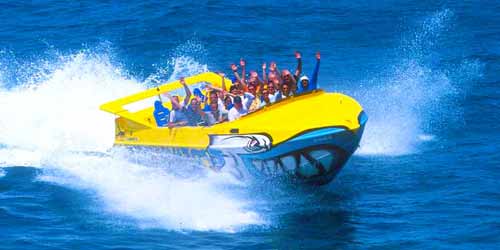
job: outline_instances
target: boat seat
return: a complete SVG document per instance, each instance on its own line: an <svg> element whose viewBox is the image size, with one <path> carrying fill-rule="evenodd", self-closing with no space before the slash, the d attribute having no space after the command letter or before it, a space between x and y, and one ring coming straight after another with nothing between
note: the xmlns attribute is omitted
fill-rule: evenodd
<svg viewBox="0 0 500 250"><path fill-rule="evenodd" d="M153 116L154 116L156 123L158 127L164 127L168 125L169 121L169 117L170 111L168 108L164 107L161 101L155 101L154 106Z"/></svg>

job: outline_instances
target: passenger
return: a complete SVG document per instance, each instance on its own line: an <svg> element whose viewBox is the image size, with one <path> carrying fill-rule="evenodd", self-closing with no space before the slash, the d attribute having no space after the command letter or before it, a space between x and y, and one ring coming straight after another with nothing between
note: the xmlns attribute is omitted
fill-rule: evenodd
<svg viewBox="0 0 500 250"><path fill-rule="evenodd" d="M234 85L233 84L230 88L230 91L229 91L232 95L236 95L235 96L240 94L240 91L238 87Z"/></svg>
<svg viewBox="0 0 500 250"><path fill-rule="evenodd" d="M231 64L231 70L232 70L235 77L234 76L233 82L233 86L237 86L240 90L245 91L247 91L247 89L245 77L245 70L246 62L242 59L240 59L240 65L242 69L242 74L241 78L238 72L238 66L234 64Z"/></svg>
<svg viewBox="0 0 500 250"><path fill-rule="evenodd" d="M248 92L246 92L233 85L234 86L231 86L229 95L233 98L233 108L234 106L234 98L237 96L241 98L239 99L242 99L243 104L246 110L248 110L250 106L251 103L255 97L256 96Z"/></svg>
<svg viewBox="0 0 500 250"><path fill-rule="evenodd" d="M273 82L275 80L279 80L277 81L281 80L279 79L277 74L273 72L270 72L268 76L268 82Z"/></svg>
<svg viewBox="0 0 500 250"><path fill-rule="evenodd" d="M245 108L247 111L249 110L252 103L255 98L256 100L256 96L253 94L249 92L240 92L240 95L239 95L243 102L243 104Z"/></svg>
<svg viewBox="0 0 500 250"><path fill-rule="evenodd" d="M316 52L316 64L313 72L311 76L311 80L306 76L305 75L301 77L299 81L300 83L298 93L302 93L310 91L317 89L317 82L318 74L320 63L320 52Z"/></svg>
<svg viewBox="0 0 500 250"><path fill-rule="evenodd" d="M295 56L297 60L297 67L294 75L292 77L292 75L290 71L286 69L281 71L281 75L280 75L276 65L277 64L273 63L271 65L273 69L272 72L273 72L279 76L282 84L288 84L289 90L290 88L291 94L295 94L297 91L297 82L302 71L302 63L301 56L300 52L296 51Z"/></svg>
<svg viewBox="0 0 500 250"><path fill-rule="evenodd" d="M187 121L187 125L192 126L206 125L208 123L206 114L203 112L200 106L201 103L199 98L193 98L191 101L186 113Z"/></svg>
<svg viewBox="0 0 500 250"><path fill-rule="evenodd" d="M228 95L226 95L224 99L224 104L225 110L229 110L233 107L233 103L231 97Z"/></svg>
<svg viewBox="0 0 500 250"><path fill-rule="evenodd" d="M226 120L228 115L227 111L223 111L218 109L218 105L214 103L213 103L210 105L211 109L209 112L206 112L207 116L208 125L212 125L218 123L220 123Z"/></svg>
<svg viewBox="0 0 500 250"><path fill-rule="evenodd" d="M224 107L224 105L222 101L219 97L218 92L220 92L216 90L211 87L207 86L209 89L212 88L209 92L207 101L205 104L203 111L205 112L209 112L211 109L210 105L216 103L219 107L219 109L223 109Z"/></svg>
<svg viewBox="0 0 500 250"><path fill-rule="evenodd" d="M258 76L257 72L255 71L251 71L250 74L248 81L247 87L248 89L249 85L253 85L258 92L259 90L260 85L262 85L262 82Z"/></svg>
<svg viewBox="0 0 500 250"><path fill-rule="evenodd" d="M281 78L282 76L282 85L283 85L287 84L291 94L292 94L296 93L297 87L297 81L295 78L295 76L292 76L289 70L283 70L282 73ZM282 87L283 89L283 86Z"/></svg>
<svg viewBox="0 0 500 250"><path fill-rule="evenodd" d="M257 95L257 91L255 86L253 85L248 85L248 89L250 94L252 94L252 100L248 108L248 112L253 112L260 108L261 106L261 101L260 96Z"/></svg>
<svg viewBox="0 0 500 250"><path fill-rule="evenodd" d="M264 106L272 103L270 98L270 94L268 89L268 85L264 85L263 88L261 96L260 108L264 107Z"/></svg>
<svg viewBox="0 0 500 250"><path fill-rule="evenodd" d="M186 110L185 106L181 103L179 103L179 99L178 96L172 96L168 93L164 94L171 100L172 109L170 115L169 124L168 122L168 127L184 126L187 125L188 121L186 115Z"/></svg>
<svg viewBox="0 0 500 250"><path fill-rule="evenodd" d="M224 81L224 75L221 73L218 74L222 77L222 90L221 88L217 88L210 85L205 86L208 90L208 98L206 101L203 111L206 112L210 112L211 110L211 105L215 103L216 104L218 105L218 110L224 111L225 110L224 101L223 103L224 98L224 94L226 91L226 87Z"/></svg>
<svg viewBox="0 0 500 250"><path fill-rule="evenodd" d="M228 116L229 121L233 121L248 113L248 109L242 104L242 100L240 96L235 96L233 99L234 107L229 111Z"/></svg>
<svg viewBox="0 0 500 250"><path fill-rule="evenodd" d="M272 61L269 66L269 74L273 74L271 75L278 77L280 76L279 72L277 68L277 64L273 61ZM272 79L271 79L269 80L274 80Z"/></svg>
<svg viewBox="0 0 500 250"><path fill-rule="evenodd" d="M185 78L180 78L179 82L183 85L186 95L183 102L181 103L178 96L172 96L168 93L165 93L165 96L169 98L171 102L172 110L170 114L170 121L168 125L170 127L182 126L187 125L188 121L187 117L186 116L186 109L187 103L188 103L191 96L191 92L184 79Z"/></svg>
<svg viewBox="0 0 500 250"><path fill-rule="evenodd" d="M292 95L291 91L291 87L287 84L286 83L282 84L282 91L281 89L282 98L290 97Z"/></svg>
<svg viewBox="0 0 500 250"><path fill-rule="evenodd" d="M275 79L272 81L273 82L269 84L271 91L270 93L273 93L271 97L270 95L270 100L273 102L280 101L282 98L282 92L281 90L282 86L278 79Z"/></svg>
<svg viewBox="0 0 500 250"><path fill-rule="evenodd" d="M276 100L277 95L276 88L275 89L274 84L269 84L266 86L268 86L267 88L268 92L268 96L271 103L274 103Z"/></svg>
<svg viewBox="0 0 500 250"><path fill-rule="evenodd" d="M291 89L289 85L285 83L284 82L281 86L281 90L278 93L278 97L277 95L276 100L281 100L289 97L292 96Z"/></svg>

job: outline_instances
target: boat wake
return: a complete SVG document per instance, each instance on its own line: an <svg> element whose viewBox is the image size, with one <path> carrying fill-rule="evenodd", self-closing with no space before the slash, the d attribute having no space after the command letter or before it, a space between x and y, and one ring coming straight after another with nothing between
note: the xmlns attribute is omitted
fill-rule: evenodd
<svg viewBox="0 0 500 250"><path fill-rule="evenodd" d="M0 121L0 167L25 166L41 168L42 173L37 180L72 188L92 191L102 203L105 210L135 219L140 226L165 228L173 230L209 230L232 231L245 226L265 223L244 197L236 197L235 191L244 184L230 176L207 173L193 178L183 178L169 173L163 168L154 168L124 160L123 154L109 151L113 144L114 126L113 117L99 110L99 105L106 101L144 89L147 84L129 77L119 68L112 65L106 55L98 55L81 52L77 54L61 58L57 67L51 66L51 71L43 68L27 83L9 88L5 87L0 89L0 115L5 118ZM197 63L187 57L180 57L175 63L174 73L190 71L196 73L206 70L206 66ZM164 163L171 168L180 167L186 164L177 161Z"/></svg>

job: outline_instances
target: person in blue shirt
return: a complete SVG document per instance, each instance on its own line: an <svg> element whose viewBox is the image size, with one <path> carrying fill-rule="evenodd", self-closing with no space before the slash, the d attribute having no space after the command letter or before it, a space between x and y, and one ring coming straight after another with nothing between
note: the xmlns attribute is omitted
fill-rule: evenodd
<svg viewBox="0 0 500 250"><path fill-rule="evenodd" d="M305 75L300 78L299 81L300 82L299 87L298 93L302 93L310 91L317 89L317 84L318 74L320 63L320 52L316 52L316 65L310 79L306 76Z"/></svg>

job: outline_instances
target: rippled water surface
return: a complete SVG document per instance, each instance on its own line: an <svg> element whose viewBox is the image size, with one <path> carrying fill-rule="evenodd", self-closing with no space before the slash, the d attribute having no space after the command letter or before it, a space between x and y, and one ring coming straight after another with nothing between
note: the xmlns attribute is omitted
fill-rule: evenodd
<svg viewBox="0 0 500 250"><path fill-rule="evenodd" d="M0 4L0 199L0 249L402 249L497 249L500 242L500 190L499 115L500 99L500 3L492 1L334 1L297 1L276 3L271 1L209 1L179 2L145 1L127 4L116 1L34 1L27 3L5 1ZM333 182L323 187L300 187L274 183L241 181L230 176L207 172L186 179L165 169L189 166L189 159L177 159L165 163L167 168L153 168L143 163L123 160L123 153L112 150L114 128L113 117L97 108L104 102L186 75L207 71L229 71L228 65L244 56L251 68L258 69L261 62L275 60L281 68L295 68L294 49L303 52L305 73L312 71L316 49L322 53L319 81L321 88L352 95L364 106L369 119L360 148Z"/></svg>

